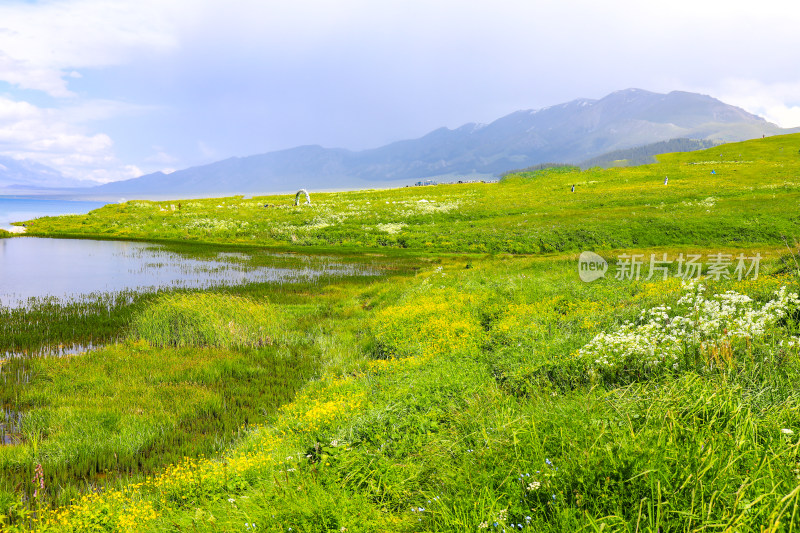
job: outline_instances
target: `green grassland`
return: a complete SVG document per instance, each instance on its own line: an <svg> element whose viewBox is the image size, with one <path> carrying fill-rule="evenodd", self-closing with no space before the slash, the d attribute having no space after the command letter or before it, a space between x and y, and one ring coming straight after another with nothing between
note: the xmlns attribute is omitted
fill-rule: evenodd
<svg viewBox="0 0 800 533"><path fill-rule="evenodd" d="M468 184L312 195L312 205L293 206L293 196L159 202L131 201L79 215L29 221L29 235L136 239L176 243L203 250L320 252L375 265L383 275L324 278L315 282L150 294L102 308L41 307L3 315L2 343L26 349L94 332L109 345L76 357L17 357L2 362L0 403L21 414L18 443L0 447L0 524L11 530L72 531L788 531L800 529L800 331L799 267L800 136L792 135L724 145L700 152L664 155L653 165L603 170L555 169L508 177L498 184ZM759 276L709 276L688 285L678 278L677 264L647 280L615 276L615 261L623 252L645 257L678 254L762 256ZM594 249L610 262L606 277L586 284L578 278L578 252ZM44 319L56 333L46 338L36 332Z"/></svg>
<svg viewBox="0 0 800 533"><path fill-rule="evenodd" d="M463 184L337 193L312 193L312 204L295 208L293 195L162 202L134 201L110 205L86 215L40 219L28 224L27 233L34 235L95 237L252 244L262 246L374 249L401 248L440 252L542 253L600 248L722 244L740 246L781 242L781 235L797 234L800 158L797 134L719 146L708 150L659 156L659 164L620 169L557 169L507 177L499 184Z"/></svg>

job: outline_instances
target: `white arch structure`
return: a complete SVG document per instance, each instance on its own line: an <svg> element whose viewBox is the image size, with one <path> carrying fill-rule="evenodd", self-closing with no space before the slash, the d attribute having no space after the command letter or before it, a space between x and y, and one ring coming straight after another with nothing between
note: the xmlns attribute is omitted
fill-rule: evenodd
<svg viewBox="0 0 800 533"><path fill-rule="evenodd" d="M308 192L304 189L301 189L296 193L294 205L297 206L299 205L300 199L301 194L306 196L305 197L306 201L305 203L309 205L311 204L310 196Z"/></svg>

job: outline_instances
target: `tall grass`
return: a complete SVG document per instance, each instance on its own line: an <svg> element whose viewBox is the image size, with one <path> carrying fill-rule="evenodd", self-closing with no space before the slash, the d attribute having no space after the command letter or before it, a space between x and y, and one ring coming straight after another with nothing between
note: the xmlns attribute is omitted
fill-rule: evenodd
<svg viewBox="0 0 800 533"><path fill-rule="evenodd" d="M769 338L752 345L731 343L731 365L689 366L630 380L614 378L598 381L563 378L576 370L568 362L602 332L613 332L627 322L680 299L686 290L671 283L609 280L595 284L575 284L574 262L520 258L472 260L468 269L455 257L408 280L371 286L348 294L326 339L326 349L344 350L360 330L360 355L333 366L308 384L265 425L251 428L221 459L180 462L155 479L78 505L47 524L55 530L81 530L101 508L107 527L128 523L138 508L153 510L134 529L156 531L168 528L234 532L248 524L267 531L315 531L332 527L349 531L596 531L787 530L798 523L797 477L800 425L796 384L798 377L797 318L792 311L765 325ZM734 290L754 298L753 308L763 309L782 286L797 290L796 277L766 275L755 281L711 281L705 299ZM471 335L455 336L444 324L456 324ZM724 344L727 327L709 334ZM705 350L706 363L718 356Z"/></svg>
<svg viewBox="0 0 800 533"><path fill-rule="evenodd" d="M135 314L131 321L131 337L146 340L152 345L177 347L198 346L237 347L256 347L274 344L276 335L283 330L279 313L268 302L256 303L246 298L230 295L194 293L162 295L151 305Z"/></svg>
<svg viewBox="0 0 800 533"><path fill-rule="evenodd" d="M153 294L130 291L115 293L98 293L87 295L77 301L62 301L55 298L34 298L21 307L0 307L0 358L41 355L62 355L71 351L83 351L91 345L100 345L122 337L122 332L136 310L152 298Z"/></svg>
<svg viewBox="0 0 800 533"><path fill-rule="evenodd" d="M118 306L110 308L93 301L37 303L24 309L8 310L9 322L4 322L6 347L23 338L32 351L13 353L0 364L0 404L18 418L2 427L14 445L0 445L0 516L22 528L30 527L30 520L51 505L63 505L82 494L105 491L134 482L186 457L215 456L237 440L246 428L268 420L279 406L289 401L302 384L336 359L347 365L349 350L328 340L342 293L375 281L374 276L339 268L342 260L333 260L331 272L311 280L277 283L253 283L214 292L151 293L126 300L120 295ZM83 336L109 343L86 353L51 357L39 329L44 323L53 331L80 329ZM30 482L41 464L45 489L40 491ZM287 267L310 264L289 256L279 259ZM103 315L114 318L105 326ZM337 353L328 361L326 353Z"/></svg>

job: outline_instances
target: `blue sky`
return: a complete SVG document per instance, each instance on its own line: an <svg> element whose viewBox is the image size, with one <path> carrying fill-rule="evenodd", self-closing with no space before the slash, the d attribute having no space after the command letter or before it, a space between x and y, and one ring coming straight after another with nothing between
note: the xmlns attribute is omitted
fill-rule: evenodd
<svg viewBox="0 0 800 533"><path fill-rule="evenodd" d="M36 160L70 176L104 182L308 144L359 150L422 135L440 126L457 127L468 122L489 122L515 110L545 107L581 97L600 98L618 89L634 87L660 92L684 90L706 93L787 127L800 126L800 7L789 1L674 1L663 3L621 0L595 1L279 0L68 0L32 1L0 0L0 155Z"/></svg>

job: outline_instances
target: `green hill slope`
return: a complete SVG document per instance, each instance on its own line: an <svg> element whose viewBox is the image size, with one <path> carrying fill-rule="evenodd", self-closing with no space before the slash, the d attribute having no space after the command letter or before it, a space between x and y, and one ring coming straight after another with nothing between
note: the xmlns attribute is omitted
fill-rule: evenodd
<svg viewBox="0 0 800 533"><path fill-rule="evenodd" d="M799 226L795 212L800 195L800 133L728 144L701 151L658 156L659 163L630 168L577 170L556 169L505 177L500 183L447 185L381 190L312 194L313 204L294 207L292 196L194 200L166 202L133 201L107 206L88 215L36 220L28 223L28 234L191 241L299 247L384 248L409 248L422 251L541 253L656 245L702 245L739 246L756 243L780 243L783 236L797 234Z"/></svg>

